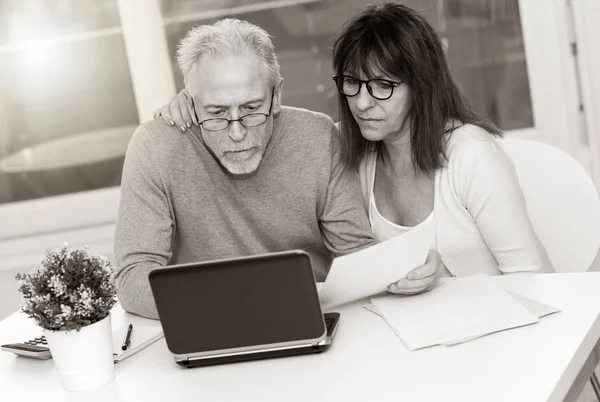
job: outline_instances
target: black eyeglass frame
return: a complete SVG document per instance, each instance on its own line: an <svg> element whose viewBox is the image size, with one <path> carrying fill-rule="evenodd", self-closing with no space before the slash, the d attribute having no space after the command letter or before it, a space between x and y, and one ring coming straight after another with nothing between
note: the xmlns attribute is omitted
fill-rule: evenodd
<svg viewBox="0 0 600 402"><path fill-rule="evenodd" d="M336 84L338 91L343 95L347 97L353 97L359 94L362 88L362 85L365 84L370 95L374 98L380 100L386 100L390 98L393 94L395 87L399 86L402 82L395 81L381 78L376 78L368 80L361 80L353 76L340 74L337 74L332 77ZM387 83L392 86L391 91L389 96L383 98L375 96L371 87L370 84L373 81L382 81ZM343 91L343 78L349 78L354 80L359 83L358 90L353 94L348 94Z"/></svg>
<svg viewBox="0 0 600 402"><path fill-rule="evenodd" d="M197 114L194 102L193 97L190 97L194 114L196 121L199 121L198 125L208 131L215 132L222 131L230 127L232 122L239 122L242 126L246 127L256 127L261 125L265 123L270 115L271 115L274 98L274 92L275 88L272 89L271 103L267 114L258 112L254 113L250 113L240 117L237 119L215 118L206 119L200 122ZM215 130L209 129L204 126L204 123L208 121L214 121L216 120L223 121L227 121L227 126L221 129ZM264 121L258 124L249 126L243 123L243 119L244 119L250 116L255 116L257 115L261 115L265 117Z"/></svg>

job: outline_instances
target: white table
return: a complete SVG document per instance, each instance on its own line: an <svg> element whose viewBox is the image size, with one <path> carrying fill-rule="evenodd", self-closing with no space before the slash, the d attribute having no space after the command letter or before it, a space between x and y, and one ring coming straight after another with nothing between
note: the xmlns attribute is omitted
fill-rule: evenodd
<svg viewBox="0 0 600 402"><path fill-rule="evenodd" d="M163 339L136 355L116 365L116 377L113 382L92 392L72 393L63 391L52 361L34 361L3 352L0 358L0 401L168 401L194 400L201 401L236 401L241 400L264 401L448 401L475 402L562 401L568 395L578 392L597 361L594 351L600 335L600 273L574 273L570 274L513 275L494 278L508 289L560 308L562 312L544 318L537 324L495 334L453 347L437 347L410 352L401 342L381 318L363 308L364 301L338 309L342 314L339 329L331 349L323 354L190 369L181 368L174 363ZM0 323L0 343L20 341L36 333L35 328L23 314L17 312ZM129 317L116 313L113 319L113 325L120 325Z"/></svg>

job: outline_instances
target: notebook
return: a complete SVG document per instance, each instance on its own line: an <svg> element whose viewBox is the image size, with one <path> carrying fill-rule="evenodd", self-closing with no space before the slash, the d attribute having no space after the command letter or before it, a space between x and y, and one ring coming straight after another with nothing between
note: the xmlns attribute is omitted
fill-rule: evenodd
<svg viewBox="0 0 600 402"><path fill-rule="evenodd" d="M521 303L530 301L529 306L536 305L535 301L521 297L520 301L485 275L478 275L470 277L459 278L440 284L430 291L419 295L406 297L392 295L371 298L371 302L377 311L409 349L413 350L438 345L454 345L496 332L536 323L539 321L540 311L533 312Z"/></svg>
<svg viewBox="0 0 600 402"><path fill-rule="evenodd" d="M164 336L161 325L152 326L150 325L140 325L134 323L130 339L131 343L127 350L123 351L122 349L122 345L126 335L129 324L125 325L117 330L113 332L113 350L114 362L117 363L125 359L142 350L163 337Z"/></svg>

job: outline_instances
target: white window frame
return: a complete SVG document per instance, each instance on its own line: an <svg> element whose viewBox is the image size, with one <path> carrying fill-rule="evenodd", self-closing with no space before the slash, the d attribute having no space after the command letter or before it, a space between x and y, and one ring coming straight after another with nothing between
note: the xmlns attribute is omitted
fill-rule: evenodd
<svg viewBox="0 0 600 402"><path fill-rule="evenodd" d="M565 11L561 0L519 0L519 7L526 59L534 121L534 127L519 130L507 131L507 136L530 138L546 142L573 154L574 148L572 142L573 132L580 129L577 115L578 101L575 70L572 64Z"/></svg>
<svg viewBox="0 0 600 402"><path fill-rule="evenodd" d="M600 2L596 0L571 0L570 3L573 8L573 15L577 45L577 50L581 92L586 129L586 134L582 140L587 147L589 154L589 170L597 189L600 189L600 77L598 73L600 69L600 26Z"/></svg>

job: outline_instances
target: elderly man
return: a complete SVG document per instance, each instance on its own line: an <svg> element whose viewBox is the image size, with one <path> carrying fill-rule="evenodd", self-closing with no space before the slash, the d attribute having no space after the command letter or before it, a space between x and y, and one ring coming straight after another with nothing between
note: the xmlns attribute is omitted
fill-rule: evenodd
<svg viewBox="0 0 600 402"><path fill-rule="evenodd" d="M308 251L318 281L324 280L334 255L351 253L375 243L366 217L356 174L345 169L338 157L337 132L331 119L323 114L281 105L283 81L270 37L263 29L245 21L227 19L195 28L183 39L178 54L178 62L184 77L186 90L193 100L198 126L192 126L186 136L160 118L144 124L137 129L130 143L124 165L115 242L116 270L115 276L120 302L127 311L157 319L157 315L147 275L154 268L172 264L295 249ZM428 286L436 269L435 265L425 273Z"/></svg>

